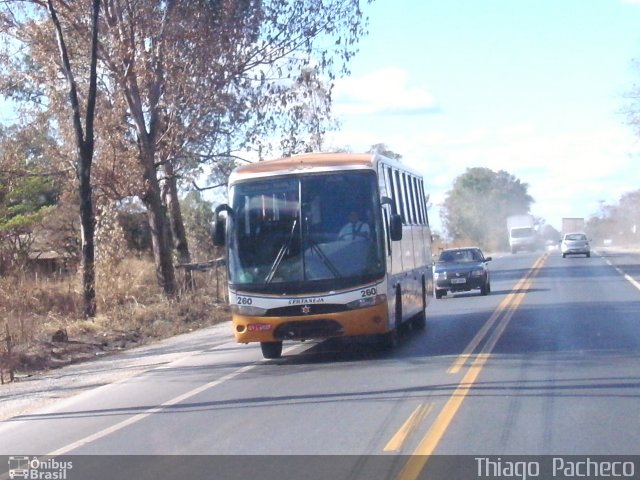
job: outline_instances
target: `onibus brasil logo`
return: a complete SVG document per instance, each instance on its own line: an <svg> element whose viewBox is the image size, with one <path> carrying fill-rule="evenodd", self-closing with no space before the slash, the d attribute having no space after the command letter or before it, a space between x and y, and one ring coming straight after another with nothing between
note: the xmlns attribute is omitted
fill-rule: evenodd
<svg viewBox="0 0 640 480"><path fill-rule="evenodd" d="M67 480L67 471L73 468L72 461L61 461L54 458L40 459L36 457L22 456L10 456L8 460L9 470L9 477L12 479L20 478L34 480Z"/></svg>

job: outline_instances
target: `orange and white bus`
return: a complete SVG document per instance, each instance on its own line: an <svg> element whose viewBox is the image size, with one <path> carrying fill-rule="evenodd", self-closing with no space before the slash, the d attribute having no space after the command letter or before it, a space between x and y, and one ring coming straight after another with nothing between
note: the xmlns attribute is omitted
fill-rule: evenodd
<svg viewBox="0 0 640 480"><path fill-rule="evenodd" d="M407 325L420 329L426 325L425 309L432 295L431 238L422 176L397 161L375 154L313 153L254 163L239 167L232 172L228 185L229 203L217 207L215 213L214 243L227 246L228 281L234 333L238 343L260 342L264 358L280 358L284 340L319 339L340 336L378 336L385 346L395 346L399 329Z"/></svg>

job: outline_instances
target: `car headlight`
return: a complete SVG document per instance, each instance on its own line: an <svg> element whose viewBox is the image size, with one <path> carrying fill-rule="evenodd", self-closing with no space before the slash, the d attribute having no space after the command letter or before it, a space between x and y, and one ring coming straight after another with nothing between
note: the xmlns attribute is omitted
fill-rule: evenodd
<svg viewBox="0 0 640 480"><path fill-rule="evenodd" d="M440 279L440 275L442 275L438 272L434 272L433 276L436 281L439 277Z"/></svg>
<svg viewBox="0 0 640 480"><path fill-rule="evenodd" d="M387 294L381 294L372 296L355 300L346 304L349 309L355 309L371 307L386 302L387 298Z"/></svg>
<svg viewBox="0 0 640 480"><path fill-rule="evenodd" d="M232 305L230 309L233 314L243 315L248 316L263 316L267 313L267 309L259 307L248 305Z"/></svg>
<svg viewBox="0 0 640 480"><path fill-rule="evenodd" d="M479 276L483 276L484 274L484 270L475 270L471 272L471 276L477 277Z"/></svg>

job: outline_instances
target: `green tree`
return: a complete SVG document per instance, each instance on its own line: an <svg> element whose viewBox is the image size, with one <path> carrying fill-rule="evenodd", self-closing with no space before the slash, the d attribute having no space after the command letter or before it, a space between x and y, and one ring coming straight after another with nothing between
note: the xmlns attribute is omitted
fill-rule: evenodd
<svg viewBox="0 0 640 480"><path fill-rule="evenodd" d="M211 231L213 223L213 203L204 199L201 192L193 191L188 193L182 201L182 208L185 226L190 244L194 245L194 258L199 261L209 260L213 258L216 252L211 239Z"/></svg>
<svg viewBox="0 0 640 480"><path fill-rule="evenodd" d="M528 194L528 185L522 182L511 174L503 170L495 172L488 168L478 167L467 169L465 173L457 177L454 181L452 189L448 191L441 212L443 223L450 237L454 240L466 240L471 241L485 248L500 248L506 246L506 220L509 215L527 213L534 199Z"/></svg>
<svg viewBox="0 0 640 480"><path fill-rule="evenodd" d="M640 239L640 190L635 190L637 191L628 192L622 195L619 202L619 220L621 224L623 234L627 242L637 243Z"/></svg>
<svg viewBox="0 0 640 480"><path fill-rule="evenodd" d="M3 131L0 137L0 267L8 267L12 262L25 260L34 239L34 230L51 211L58 201L61 191L57 175L47 171L47 165L42 156L47 142L51 140L40 131L33 129L10 129Z"/></svg>
<svg viewBox="0 0 640 480"><path fill-rule="evenodd" d="M616 204L610 205L606 205L602 201L598 212L589 219L585 228L588 234L599 241L606 239L613 240L618 243L640 243L640 189L635 191L627 192L622 195Z"/></svg>

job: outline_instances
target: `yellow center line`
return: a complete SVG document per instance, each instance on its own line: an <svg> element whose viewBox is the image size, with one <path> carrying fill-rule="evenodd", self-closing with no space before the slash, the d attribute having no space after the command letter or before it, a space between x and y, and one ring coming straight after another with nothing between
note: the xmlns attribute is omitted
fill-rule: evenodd
<svg viewBox="0 0 640 480"><path fill-rule="evenodd" d="M517 294L526 289L524 287L525 282L531 277L532 272L536 271L548 255L545 254L536 260L534 264L524 277L517 282L512 292L506 296L498 306L491 316L478 332L459 356L454 361L447 371L447 373L454 374L458 373L467 362L472 354L484 338L495 323L501 314L505 312L512 305L510 305L515 299Z"/></svg>
<svg viewBox="0 0 640 480"><path fill-rule="evenodd" d="M435 407L433 403L419 405L387 444L384 449L384 451L399 451L408 437L416 427L430 412Z"/></svg>
<svg viewBox="0 0 640 480"><path fill-rule="evenodd" d="M513 294L508 294L502 301L492 315L477 333L464 350L454 361L447 371L449 373L454 374L459 372L464 365L493 325L506 308L507 309L513 298ZM520 280L514 289L520 289L522 280Z"/></svg>
<svg viewBox="0 0 640 480"><path fill-rule="evenodd" d="M427 462L430 454L432 454L456 413L487 360L489 356L484 354L479 354L467 372L457 388L447 402L445 406L436 419L425 436L409 459L398 477L398 480L413 480L417 479Z"/></svg>
<svg viewBox="0 0 640 480"><path fill-rule="evenodd" d="M482 369L490 357L492 351L505 330L514 313L523 300L526 293L533 283L532 279L549 254L544 254L537 260L523 279L517 283L515 291L510 294L511 298L508 302L502 302L497 309L504 315L479 354L475 358L456 389L436 418L434 422L405 465L397 478L399 480L416 480L424 468L430 456L434 451L463 402L476 381Z"/></svg>

